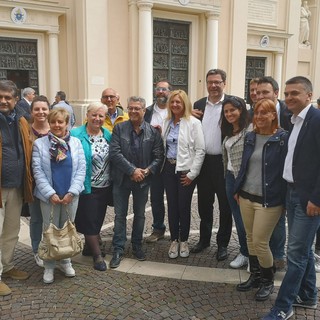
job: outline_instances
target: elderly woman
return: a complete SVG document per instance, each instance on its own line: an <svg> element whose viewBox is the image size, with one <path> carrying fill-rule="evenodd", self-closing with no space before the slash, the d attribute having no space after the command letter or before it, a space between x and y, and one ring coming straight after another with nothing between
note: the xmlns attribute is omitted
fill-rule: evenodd
<svg viewBox="0 0 320 320"><path fill-rule="evenodd" d="M62 228L69 216L72 221L74 221L80 193L83 189L86 169L85 157L81 143L77 138L71 137L68 131L69 114L64 108L57 108L49 112L48 119L50 130L47 136L38 139L34 142L32 160L34 177L36 184L34 194L40 200L40 204L43 220L43 228L45 229L49 226L51 213L52 213L52 223L59 228ZM45 260L44 263L45 268L43 278L44 283L52 283L54 280L54 269L57 262L50 260ZM59 269L68 277L75 277L75 271L72 266L70 258L60 260Z"/></svg>
<svg viewBox="0 0 320 320"><path fill-rule="evenodd" d="M71 131L71 135L77 137L81 142L84 150L86 161L86 176L84 185L85 189L80 196L75 222L78 231L84 234L86 243L93 255L93 263L94 269L101 271L106 271L106 264L101 254L101 250L99 244L100 239L99 235L105 216L108 203L107 199L112 198L111 178L110 180L109 144L111 137L110 131L102 127L106 118L106 114L108 110L107 106L99 102L88 105L87 111L87 123Z"/></svg>
<svg viewBox="0 0 320 320"><path fill-rule="evenodd" d="M39 138L43 137L47 135L50 128L47 117L48 117L50 106L48 99L44 96L36 96L33 100L31 104L31 117L32 123L30 126L30 135L32 142ZM43 262L38 255L38 249L42 236L42 224L43 224L41 211L40 204L40 200L34 196L34 201L31 203L29 203L30 219L30 235L32 248L34 255L35 260L37 265L43 268Z"/></svg>
<svg viewBox="0 0 320 320"><path fill-rule="evenodd" d="M285 156L287 148L287 132L278 127L278 123L276 107L273 101L268 99L262 99L256 103L253 120L253 132L248 132L245 138L243 155L240 170L235 183L235 189L236 197L239 201L241 213L247 236L247 243L249 251L250 271L251 275L247 281L237 285L237 291L247 291L253 288L260 287L255 296L256 301L263 301L267 299L273 291L274 285L273 257L269 245L270 238L275 227L284 209L285 195L285 183L282 177Z"/></svg>
<svg viewBox="0 0 320 320"><path fill-rule="evenodd" d="M168 252L169 258L183 257L188 257L189 253L188 240L190 228L191 206L192 197L195 186L195 178L199 175L205 154L205 150L204 137L200 120L197 119L191 115L192 109L191 103L186 93L182 90L176 90L171 93L168 103L168 119L165 121L163 129L163 137L166 148L166 160L162 171L167 198L169 226L172 241Z"/></svg>

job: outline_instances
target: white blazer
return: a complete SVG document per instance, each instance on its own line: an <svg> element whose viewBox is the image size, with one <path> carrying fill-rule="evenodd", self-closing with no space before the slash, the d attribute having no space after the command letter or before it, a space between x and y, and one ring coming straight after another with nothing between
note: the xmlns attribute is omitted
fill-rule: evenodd
<svg viewBox="0 0 320 320"><path fill-rule="evenodd" d="M176 167L176 171L186 171L191 170L187 173L187 177L193 181L199 174L204 160L205 154L205 145L203 132L202 125L199 119L192 116L191 115L189 119L185 118L181 118L180 122L177 151ZM163 138L164 144L166 147L166 140L170 130L170 124L172 120L168 119L164 121L163 134Z"/></svg>

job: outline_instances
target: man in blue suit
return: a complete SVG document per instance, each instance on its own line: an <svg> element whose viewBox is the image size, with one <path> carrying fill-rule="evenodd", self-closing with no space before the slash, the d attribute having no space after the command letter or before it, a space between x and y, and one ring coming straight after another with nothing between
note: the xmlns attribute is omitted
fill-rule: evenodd
<svg viewBox="0 0 320 320"><path fill-rule="evenodd" d="M287 182L287 192L286 203L288 226L287 271L281 285L274 305L269 314L262 318L262 320L282 320L289 319L293 314L293 307L317 309L317 296L316 277L312 247L316 232L320 224L320 111L311 105L312 93L312 83L305 77L297 76L287 81L284 94L287 107L293 114L291 121L293 125L288 142L288 150L285 162L283 177Z"/></svg>

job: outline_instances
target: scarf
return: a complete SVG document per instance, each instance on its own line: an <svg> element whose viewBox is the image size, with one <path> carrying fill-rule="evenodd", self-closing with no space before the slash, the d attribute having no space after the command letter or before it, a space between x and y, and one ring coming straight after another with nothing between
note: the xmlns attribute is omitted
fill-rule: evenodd
<svg viewBox="0 0 320 320"><path fill-rule="evenodd" d="M51 158L52 161L58 162L62 161L67 158L67 152L69 149L68 143L70 139L70 132L69 132L62 138L60 138L56 136L49 131L48 133L48 137L51 144L49 151Z"/></svg>

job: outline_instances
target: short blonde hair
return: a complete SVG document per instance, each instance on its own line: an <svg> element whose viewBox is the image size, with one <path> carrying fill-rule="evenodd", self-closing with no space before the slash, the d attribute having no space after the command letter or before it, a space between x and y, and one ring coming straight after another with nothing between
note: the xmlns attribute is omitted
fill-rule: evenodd
<svg viewBox="0 0 320 320"><path fill-rule="evenodd" d="M108 107L104 104L100 102L93 102L89 104L87 108L87 115L90 112L94 112L100 109L103 109L105 112L106 115L108 111Z"/></svg>
<svg viewBox="0 0 320 320"><path fill-rule="evenodd" d="M168 104L168 119L171 119L173 116L172 112L170 108L170 104L173 98L177 96L179 97L183 104L184 108L184 110L183 117L188 118L192 115L192 105L190 100L187 94L184 90L179 90L181 89L172 91L169 97Z"/></svg>
<svg viewBox="0 0 320 320"><path fill-rule="evenodd" d="M65 109L61 107L59 107L52 109L49 113L48 118L48 122L50 123L54 121L60 116L65 120L66 124L70 123L69 122L70 116L69 112Z"/></svg>

